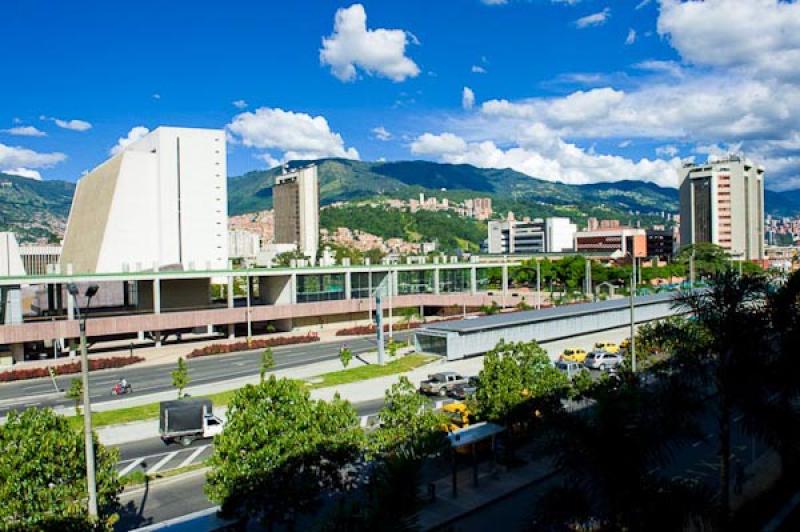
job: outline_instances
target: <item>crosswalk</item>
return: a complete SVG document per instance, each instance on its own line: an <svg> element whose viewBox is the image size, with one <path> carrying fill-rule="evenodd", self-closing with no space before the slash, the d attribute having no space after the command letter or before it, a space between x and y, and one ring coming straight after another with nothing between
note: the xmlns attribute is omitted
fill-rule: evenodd
<svg viewBox="0 0 800 532"><path fill-rule="evenodd" d="M127 475L138 470L150 475L156 473L189 466L203 461L211 455L212 449L211 444L184 449L180 449L127 460L120 461L117 465L117 470L120 477Z"/></svg>

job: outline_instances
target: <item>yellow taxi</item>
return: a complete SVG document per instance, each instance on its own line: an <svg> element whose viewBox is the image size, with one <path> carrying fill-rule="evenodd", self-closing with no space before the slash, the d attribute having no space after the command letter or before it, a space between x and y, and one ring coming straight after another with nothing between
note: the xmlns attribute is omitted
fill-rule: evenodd
<svg viewBox="0 0 800 532"><path fill-rule="evenodd" d="M594 343L594 349L599 351L603 351L607 353L614 354L618 353L620 351L620 347L618 344L611 342L601 342L603 341Z"/></svg>
<svg viewBox="0 0 800 532"><path fill-rule="evenodd" d="M560 358L564 361L568 361L572 362L583 363L587 357L587 353L585 350L577 348L569 348L564 350Z"/></svg>

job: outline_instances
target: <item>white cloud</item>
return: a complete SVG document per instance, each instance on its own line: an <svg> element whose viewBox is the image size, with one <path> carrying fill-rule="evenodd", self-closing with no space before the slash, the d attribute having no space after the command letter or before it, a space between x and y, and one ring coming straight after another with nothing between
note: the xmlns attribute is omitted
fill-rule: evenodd
<svg viewBox="0 0 800 532"><path fill-rule="evenodd" d="M418 155L429 155L444 156L461 154L467 150L467 144L462 138L451 133L434 134L428 133L424 133L411 143L411 153Z"/></svg>
<svg viewBox="0 0 800 532"><path fill-rule="evenodd" d="M143 126L137 126L132 128L131 128L125 137L120 137L116 145L109 150L110 155L115 155L121 152L124 148L140 139L149 133L149 129Z"/></svg>
<svg viewBox="0 0 800 532"><path fill-rule="evenodd" d="M152 98L156 100L160 100L161 99L161 95L158 93L154 93L152 96Z"/></svg>
<svg viewBox="0 0 800 532"><path fill-rule="evenodd" d="M73 119L67 120L57 118L42 116L41 115L40 119L45 120L50 120L54 122L58 127L65 129L82 132L86 131L92 128L92 124L86 121L77 119Z"/></svg>
<svg viewBox="0 0 800 532"><path fill-rule="evenodd" d="M697 65L740 69L754 74L784 79L800 80L800 71L797 67L800 62L800 2L788 2L776 0L707 0L703 2L684 2L677 0L661 0L661 9L657 24L657 33L668 40L687 62Z"/></svg>
<svg viewBox="0 0 800 532"><path fill-rule="evenodd" d="M233 106L237 108L238 109L244 109L248 107L248 103L244 100L243 99L239 99L232 102Z"/></svg>
<svg viewBox="0 0 800 532"><path fill-rule="evenodd" d="M315 159L329 157L337 157L353 159L359 159L358 151L353 147L346 148L341 135L331 131L327 120L322 116L313 117L304 113L297 113L277 108L267 108L263 107L251 112L245 112L235 116L226 128L235 141L241 141L245 146L265 150L278 150L283 152L281 161Z"/></svg>
<svg viewBox="0 0 800 532"><path fill-rule="evenodd" d="M635 7L636 10L639 10L645 7L651 3L651 0L641 0Z"/></svg>
<svg viewBox="0 0 800 532"><path fill-rule="evenodd" d="M371 130L375 138L382 141L386 141L390 140L393 136L385 127L379 126Z"/></svg>
<svg viewBox="0 0 800 532"><path fill-rule="evenodd" d="M619 148L625 148L629 147L632 143L632 141L628 139L625 140L620 142L618 145Z"/></svg>
<svg viewBox="0 0 800 532"><path fill-rule="evenodd" d="M492 141L472 142L468 143L462 138L449 133L438 135L427 133L420 136L411 146L413 153L431 156L448 163L473 165L486 168L511 168L531 176L551 181L579 184L626 179L645 179L666 186L677 186L676 167L681 163L677 158L671 161L642 159L635 161L619 156L598 154L564 141L542 124L534 124L517 139L517 145L504 149L498 146Z"/></svg>
<svg viewBox="0 0 800 532"><path fill-rule="evenodd" d="M480 0L482 4L491 5L503 5L508 3L508 0Z"/></svg>
<svg viewBox="0 0 800 532"><path fill-rule="evenodd" d="M482 66L478 65L472 65L471 70L472 73L475 73L484 74L488 71Z"/></svg>
<svg viewBox="0 0 800 532"><path fill-rule="evenodd" d="M48 168L67 159L65 154L59 152L43 153L21 147L8 146L0 143L0 171L16 171L19 176L19 172L30 172L36 168Z"/></svg>
<svg viewBox="0 0 800 532"><path fill-rule="evenodd" d="M46 136L46 133L33 126L16 126L11 128L2 130L1 131L8 134L16 136L38 137L42 137Z"/></svg>
<svg viewBox="0 0 800 532"><path fill-rule="evenodd" d="M602 11L589 15L580 18L575 21L576 28L583 29L589 27L604 25L611 16L611 12L610 8L606 7Z"/></svg>
<svg viewBox="0 0 800 532"><path fill-rule="evenodd" d="M336 11L333 33L322 41L323 45L320 51L320 62L324 65L329 65L334 76L343 81L352 81L356 79L358 67L370 75L377 75L399 82L419 75L420 70L414 61L405 55L405 49L408 42L419 42L406 31L395 29L367 29L365 8L360 4L355 4L347 8L340 9Z"/></svg>
<svg viewBox="0 0 800 532"><path fill-rule="evenodd" d="M637 36L636 30L632 28L630 28L627 35L625 42L626 45L631 45L635 43Z"/></svg>
<svg viewBox="0 0 800 532"><path fill-rule="evenodd" d="M675 77L683 77L684 72L679 63L669 60L647 60L634 64L633 66L638 69L655 73L666 74Z"/></svg>
<svg viewBox="0 0 800 532"><path fill-rule="evenodd" d="M662 157L668 157L673 158L679 153L679 149L674 145L666 145L662 146L656 147L655 152L657 156Z"/></svg>
<svg viewBox="0 0 800 532"><path fill-rule="evenodd" d="M42 180L41 174L36 170L25 168L19 167L21 168L12 168L3 170L3 173L27 178L39 181Z"/></svg>
<svg viewBox="0 0 800 532"><path fill-rule="evenodd" d="M471 88L465 86L462 91L462 107L466 110L472 109L475 103L475 95Z"/></svg>

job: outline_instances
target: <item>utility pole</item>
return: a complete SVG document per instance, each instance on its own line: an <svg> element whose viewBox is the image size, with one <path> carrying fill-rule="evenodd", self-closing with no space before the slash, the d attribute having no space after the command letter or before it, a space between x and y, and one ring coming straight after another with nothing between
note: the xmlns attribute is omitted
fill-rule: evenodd
<svg viewBox="0 0 800 532"><path fill-rule="evenodd" d="M85 294L88 299L85 313L81 316L80 309L77 301L78 289L74 283L70 283L67 288L70 295L74 298L75 306L79 323L83 396L83 411L86 467L88 499L88 510L90 521L95 522L98 516L96 484L95 459L94 445L92 431L92 423L88 373L89 373L86 331L86 319L91 300L98 290L98 285L90 285Z"/></svg>
<svg viewBox="0 0 800 532"><path fill-rule="evenodd" d="M383 326L382 319L382 300L381 289L380 287L376 290L375 301L375 318L377 338L378 356L378 364L383 366L385 353Z"/></svg>
<svg viewBox="0 0 800 532"><path fill-rule="evenodd" d="M536 276L537 304L536 308L541 310L541 293L540 270L540 261L537 257L536 264Z"/></svg>
<svg viewBox="0 0 800 532"><path fill-rule="evenodd" d="M635 305L634 301L636 289L636 259L631 252L632 264L631 286L630 295L630 340L631 362L631 366L632 372L636 373L636 362L635 339Z"/></svg>
<svg viewBox="0 0 800 532"><path fill-rule="evenodd" d="M251 291L249 271L246 275L246 313L247 335L247 342L248 348L251 344L252 331L251 312Z"/></svg>

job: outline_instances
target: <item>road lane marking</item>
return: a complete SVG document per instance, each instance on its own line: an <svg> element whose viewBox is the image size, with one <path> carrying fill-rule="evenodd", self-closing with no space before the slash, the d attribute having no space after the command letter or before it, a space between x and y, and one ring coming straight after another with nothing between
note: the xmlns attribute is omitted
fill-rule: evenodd
<svg viewBox="0 0 800 532"><path fill-rule="evenodd" d="M153 474L157 472L162 468L177 455L179 451L175 451L168 454L157 463L148 470L147 473L148 475Z"/></svg>
<svg viewBox="0 0 800 532"><path fill-rule="evenodd" d="M199 455L209 447L209 445L205 445L195 449L181 464L176 467L181 468L190 465Z"/></svg>
<svg viewBox="0 0 800 532"><path fill-rule="evenodd" d="M744 415L742 414L739 415L733 418L733 421L737 423L738 423L743 419Z"/></svg>
<svg viewBox="0 0 800 532"><path fill-rule="evenodd" d="M698 440L692 444L692 447L697 447L704 443L704 440Z"/></svg>
<svg viewBox="0 0 800 532"><path fill-rule="evenodd" d="M140 458L134 459L131 463L121 470L120 469L118 477L122 477L129 473L143 462L144 456Z"/></svg>

